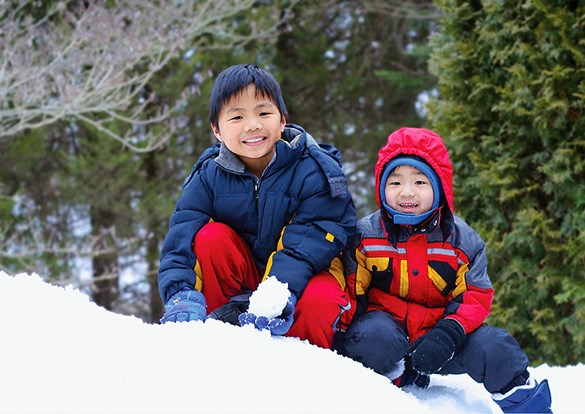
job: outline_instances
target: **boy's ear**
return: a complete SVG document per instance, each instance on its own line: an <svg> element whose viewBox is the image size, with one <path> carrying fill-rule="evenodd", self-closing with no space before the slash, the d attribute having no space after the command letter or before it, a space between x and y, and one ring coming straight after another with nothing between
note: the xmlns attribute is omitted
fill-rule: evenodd
<svg viewBox="0 0 585 414"><path fill-rule="evenodd" d="M213 125L213 123L210 123L210 126L216 138L220 141L222 141L221 136L220 130Z"/></svg>
<svg viewBox="0 0 585 414"><path fill-rule="evenodd" d="M281 118L281 134L284 130L286 125L287 120L286 122L286 116L283 115Z"/></svg>

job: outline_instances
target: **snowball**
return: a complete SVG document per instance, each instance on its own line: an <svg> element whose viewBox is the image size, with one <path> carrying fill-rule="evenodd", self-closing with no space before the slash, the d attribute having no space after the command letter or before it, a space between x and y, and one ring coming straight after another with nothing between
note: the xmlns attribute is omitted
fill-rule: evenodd
<svg viewBox="0 0 585 414"><path fill-rule="evenodd" d="M257 316L264 316L270 319L280 316L285 306L290 295L288 288L288 284L278 281L275 276L270 276L258 286L257 290L250 296L249 312Z"/></svg>

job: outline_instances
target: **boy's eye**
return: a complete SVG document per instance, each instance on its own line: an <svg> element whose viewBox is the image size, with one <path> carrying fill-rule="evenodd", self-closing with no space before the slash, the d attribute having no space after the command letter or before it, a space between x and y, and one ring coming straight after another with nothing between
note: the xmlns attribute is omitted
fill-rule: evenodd
<svg viewBox="0 0 585 414"><path fill-rule="evenodd" d="M399 186L400 184L400 182L396 181L388 181L387 184L387 186Z"/></svg>
<svg viewBox="0 0 585 414"><path fill-rule="evenodd" d="M426 184L426 181L422 180L418 180L414 183L417 185L422 185Z"/></svg>
<svg viewBox="0 0 585 414"><path fill-rule="evenodd" d="M238 116L240 115L229 118L229 120L238 120L242 119L242 116Z"/></svg>
<svg viewBox="0 0 585 414"><path fill-rule="evenodd" d="M260 116L265 116L270 115L273 113L271 112L262 112L261 111Z"/></svg>

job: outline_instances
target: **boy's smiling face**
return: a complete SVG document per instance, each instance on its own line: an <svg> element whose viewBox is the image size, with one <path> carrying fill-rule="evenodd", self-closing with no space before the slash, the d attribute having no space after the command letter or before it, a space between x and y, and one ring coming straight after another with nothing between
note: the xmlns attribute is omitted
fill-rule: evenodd
<svg viewBox="0 0 585 414"><path fill-rule="evenodd" d="M280 139L285 126L286 121L272 100L256 92L255 84L250 84L238 94L231 97L228 102L223 105L218 117L219 128L211 127L216 137L232 152L239 156L248 169L259 178L272 158L275 151L275 142Z"/></svg>
<svg viewBox="0 0 585 414"><path fill-rule="evenodd" d="M429 179L423 172L416 168L409 165L400 165L391 172L385 184L385 193L386 202L391 208L399 212L417 215L423 214L431 209L433 204L434 196L432 185Z"/></svg>

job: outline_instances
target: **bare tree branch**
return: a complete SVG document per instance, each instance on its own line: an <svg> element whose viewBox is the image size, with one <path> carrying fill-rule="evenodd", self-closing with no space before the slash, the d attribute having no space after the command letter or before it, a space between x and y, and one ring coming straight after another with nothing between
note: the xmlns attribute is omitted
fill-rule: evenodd
<svg viewBox="0 0 585 414"><path fill-rule="evenodd" d="M27 261L34 257L49 253L58 256L65 256L69 255L82 258L89 258L110 253L123 253L127 251L133 246L145 241L138 237L129 238L117 236L115 228L102 229L98 235L77 237L77 244L70 243L60 247L60 243L41 231L40 227L31 216L30 221L22 224L12 233L6 226L0 227L0 259L19 261L23 267L28 268ZM0 270L4 270L0 264Z"/></svg>
<svg viewBox="0 0 585 414"><path fill-rule="evenodd" d="M43 18L35 22L25 10L35 7L35 1L20 1L20 7L10 10L10 2L0 0L0 139L11 138L29 129L37 128L65 119L79 120L90 124L135 151L150 151L165 141L173 132L173 125L169 124L161 136L145 136L142 126L154 123L169 122L173 107L162 107L154 115L146 111L147 105L154 97L143 97L145 84L173 58L187 48L210 47L209 36L219 40L222 45L231 47L266 35L279 19L275 15L272 25L250 25L251 33L243 37L229 20L243 11L251 9L255 2L251 0L186 0L174 2L133 0L82 2L57 2ZM135 126L127 136L121 136L110 126L114 120Z"/></svg>
<svg viewBox="0 0 585 414"><path fill-rule="evenodd" d="M426 0L412 0L408 1L398 0L386 0L382 1L378 0L361 0L360 4L361 4L366 12L377 13L397 18L402 18L416 20L437 20L440 16L440 12L437 10L432 1Z"/></svg>

